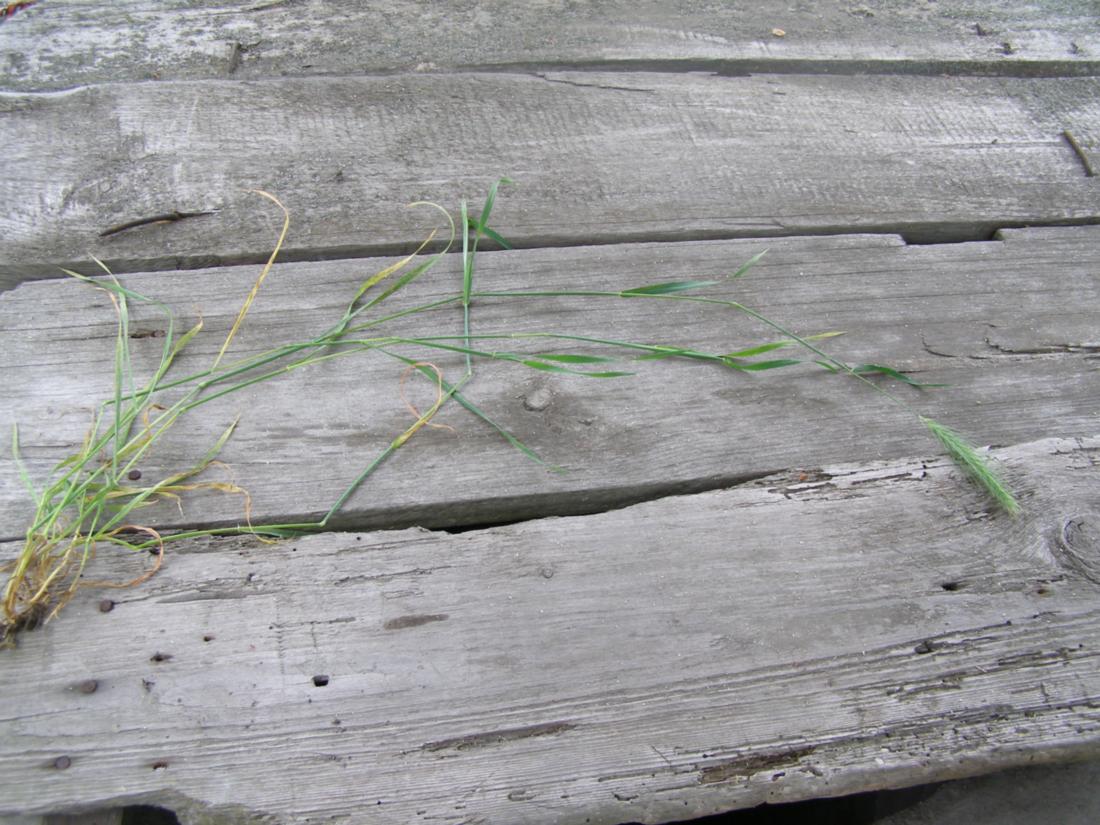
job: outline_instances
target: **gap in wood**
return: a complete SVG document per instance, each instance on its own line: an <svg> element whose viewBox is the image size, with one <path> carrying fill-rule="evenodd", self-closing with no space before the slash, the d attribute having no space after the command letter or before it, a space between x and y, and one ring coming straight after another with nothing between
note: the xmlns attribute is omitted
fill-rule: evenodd
<svg viewBox="0 0 1100 825"><path fill-rule="evenodd" d="M1040 78L1085 77L1100 76L1100 60L938 60L780 59L770 58L720 59L645 60L641 59L487 64L468 64L437 70L438 74L464 73L539 74L549 72L605 72L666 74L707 73L727 77L741 77L772 74L789 75L799 74L808 75L866 76L874 75ZM391 75L405 73L402 69L369 74Z"/></svg>
<svg viewBox="0 0 1100 825"><path fill-rule="evenodd" d="M514 250L652 243L687 243L707 241L850 235L898 235L908 246L997 241L1000 230L1013 229L1100 225L1100 215L1077 219L1045 220L1026 222L985 221L974 223L911 223L892 225L851 226L827 225L800 228L796 230L700 231L645 232L613 234L596 234L583 237L534 235L508 238ZM245 265L264 265L271 252L266 250L254 254L177 256L161 258L105 258L104 263L116 274L196 269ZM327 247L285 248L279 252L278 263L295 263L405 256L417 250L419 242L411 240L400 243ZM20 266L21 273L32 279L62 278L62 268L99 275L98 267L89 267L89 261L29 264ZM486 240L478 252L487 254L500 249ZM439 251L443 244L430 244L424 248L425 255Z"/></svg>
<svg viewBox="0 0 1100 825"><path fill-rule="evenodd" d="M389 515L383 523L376 518L342 518L337 514L326 529L349 532L409 529L415 527L426 530L456 534L503 527L551 518L597 515L663 499L724 490L751 484L784 473L784 469L770 469L765 472L708 478L670 484L645 485L632 488L588 491L517 497L514 501L492 501L478 502L476 508L448 512L449 508L433 507L422 511L418 509ZM181 529L201 529L202 525L183 525Z"/></svg>
<svg viewBox="0 0 1100 825"><path fill-rule="evenodd" d="M531 496L518 496L512 500L488 500L452 507L414 507L395 512L370 513L342 516L337 512L325 528L325 532L375 532L416 528L427 531L456 534L503 527L551 518L597 515L663 499L719 491L750 484L784 473L782 468L757 473L707 478L671 484L642 485L631 488L578 491ZM162 525L162 530L169 532L236 527L236 522L215 521L183 521ZM283 518L286 522L307 523L318 518L318 513L290 513ZM171 659L171 655L157 652L151 660L157 663ZM0 536L0 542L22 541L22 535Z"/></svg>

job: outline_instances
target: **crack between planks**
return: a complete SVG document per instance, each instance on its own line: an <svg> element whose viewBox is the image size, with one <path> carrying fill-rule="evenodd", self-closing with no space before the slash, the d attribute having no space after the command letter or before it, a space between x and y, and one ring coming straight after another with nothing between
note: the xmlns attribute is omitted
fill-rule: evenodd
<svg viewBox="0 0 1100 825"><path fill-rule="evenodd" d="M458 504L448 507L447 503L412 507L395 513L336 513L322 532L393 532L417 530L429 537L433 534L456 534L510 526L554 518L599 515L661 500L750 486L763 480L785 478L788 470L775 469L758 472L622 488L601 488L597 490L578 490L567 493L518 496L514 499L487 499L474 505ZM194 530L217 529L231 530L239 521L213 521L175 522L161 527L165 534ZM278 522L303 524L316 520L317 514L291 513L281 515ZM25 537L21 535L0 535L0 543L22 542ZM446 515L450 509L475 515ZM215 541L231 534L209 537ZM503 513L499 518L492 516L494 512Z"/></svg>
<svg viewBox="0 0 1100 825"><path fill-rule="evenodd" d="M1084 59L1043 60L1007 59L1008 55L992 60L797 58L631 59L552 62L547 61L482 64L474 63L434 69L432 73L445 74L482 73L487 74L525 74L537 76L551 72L647 74L680 74L705 73L723 77L747 77L757 75L871 76L878 75L893 76L1043 78L1088 77L1100 75L1100 61ZM395 70L386 74L401 74L406 70Z"/></svg>
<svg viewBox="0 0 1100 825"><path fill-rule="evenodd" d="M890 224L852 225L828 224L791 227L776 219L763 220L756 227L730 230L645 230L583 235L513 234L509 239L512 249L519 250L590 247L654 243L684 243L781 238L828 237L850 235L875 235L900 237L906 245L930 245L998 241L997 234L1003 230L1087 226L1100 225L1099 215L1082 218L1015 222L994 220L973 222L909 222ZM114 274L125 274L265 264L271 250L254 253L177 255L147 258L99 256ZM278 260L282 263L295 263L405 256L419 249L420 241L410 240L368 245L341 245L282 249ZM24 261L0 264L0 293L25 281L64 278L63 268L79 271L87 265L87 261L39 262ZM429 254L442 250L441 244L430 244L422 249ZM498 250L488 243L479 252L490 254Z"/></svg>
<svg viewBox="0 0 1100 825"><path fill-rule="evenodd" d="M745 57L723 58L638 58L548 61L520 61L442 65L420 61L350 73L346 70L283 72L273 76L261 74L248 79L260 81L271 80L327 78L389 78L410 75L422 76L477 75L524 75L543 78L544 73L602 73L668 75L701 74L733 78L767 75L850 76L902 76L925 77L1050 79L1100 76L1100 60L1077 58L1031 60L1007 54L989 59L885 58L807 58ZM163 81L130 79L118 81L93 81L65 86L24 88L18 85L0 88L0 93L19 94L62 94L89 87L158 83ZM217 80L236 75L241 67L243 54L264 41L248 42L230 41L228 56L220 74L192 79L199 80ZM297 0L274 0L272 6ZM261 5L248 11L261 11L268 6Z"/></svg>
<svg viewBox="0 0 1100 825"><path fill-rule="evenodd" d="M557 507L541 508L535 513L518 517L487 521L475 521L430 527L424 529L453 534L511 526L552 518L599 515L631 508L643 504L712 492L752 486L764 480L781 477L790 471L783 469L772 469L752 473L664 484L649 485L610 491L614 494L612 500L596 499L596 506L588 507L593 497L592 491L578 491L565 496L558 494L553 499L564 502ZM606 496L607 491L601 490L599 494ZM415 526L424 527L423 523Z"/></svg>

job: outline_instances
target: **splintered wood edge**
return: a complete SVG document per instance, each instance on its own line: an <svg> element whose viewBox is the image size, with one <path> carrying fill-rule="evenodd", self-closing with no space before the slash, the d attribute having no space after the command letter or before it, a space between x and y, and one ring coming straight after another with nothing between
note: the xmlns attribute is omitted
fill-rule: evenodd
<svg viewBox="0 0 1100 825"><path fill-rule="evenodd" d="M25 635L0 672L0 705L7 730L0 740L0 767L10 791L2 812L32 814L140 803L172 807L184 822L302 822L324 816L373 816L397 822L429 814L455 823L473 815L486 823L658 822L741 807L943 780L1019 765L1092 757L1100 753L1100 646L1095 483L1100 436L1040 441L992 451L1005 473L1033 491L1019 520L989 512L958 493L956 470L948 462L902 461L829 467L814 479L789 474L698 496L671 497L597 515L543 520L456 535L418 531L318 535L268 546L241 538L194 542L178 549L155 579L133 591L82 591L56 622ZM125 579L134 560L101 554L95 574Z"/></svg>

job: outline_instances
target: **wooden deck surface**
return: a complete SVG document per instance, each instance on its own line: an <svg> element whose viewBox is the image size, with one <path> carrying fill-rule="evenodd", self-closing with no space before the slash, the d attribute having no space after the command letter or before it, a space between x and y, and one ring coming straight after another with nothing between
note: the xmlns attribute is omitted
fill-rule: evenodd
<svg viewBox="0 0 1100 825"><path fill-rule="evenodd" d="M821 345L849 363L887 363L942 389L893 388L906 403L986 444L1024 508L1015 520L993 508L906 410L813 365L751 375L699 363L624 361L636 375L602 382L493 362L481 365L466 394L562 473L528 462L485 423L453 404L401 449L346 505L328 532L269 545L244 536L173 544L160 573L139 588L82 591L58 618L0 654L0 819L152 804L174 809L183 822L659 823L733 808L929 782L1019 765L1100 756L1100 417L1100 26L1091 3L822 3L796 10L691 3L676 15L664 4L461 3L446 15L418 3L220 2L42 2L0 22L0 369L0 557L13 557L33 512L9 448L13 424L33 481L81 442L95 406L111 394L115 315L104 294L58 274L62 265L93 274L98 256L129 286L206 325L178 369L209 364L278 233L282 214L246 189L273 191L291 210L292 232L232 351L243 357L326 329L364 278L418 245L435 219L406 202L478 203L494 180L507 174L492 224L519 248L481 254L476 277L484 290L622 290L653 282L721 278L767 247L751 274L706 292L751 306L801 334L844 331ZM393 361L338 359L217 401L176 428L141 469L150 478L197 459L236 415L240 424L211 473L249 490L255 524L316 519L363 466L412 421ZM473 305L475 332L559 332L729 352L776 334L729 309L651 300L482 300ZM240 497L198 493L146 513L161 531L239 524ZM163 317L139 306L133 319L135 369L155 367ZM409 306L457 292L462 266L451 254L406 296ZM142 563L103 550L88 575L124 581ZM435 335L460 335L462 312L451 306L425 317ZM177 211L211 213L101 236L109 227ZM448 377L463 363L431 355ZM387 331L403 334L426 325L406 319Z"/></svg>

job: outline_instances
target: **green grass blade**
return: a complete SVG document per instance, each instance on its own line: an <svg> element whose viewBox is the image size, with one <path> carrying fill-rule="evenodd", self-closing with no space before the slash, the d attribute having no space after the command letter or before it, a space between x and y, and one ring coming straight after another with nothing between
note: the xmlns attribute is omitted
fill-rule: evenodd
<svg viewBox="0 0 1100 825"><path fill-rule="evenodd" d="M623 297L640 296L667 295L717 285L717 281L680 281L659 283L642 286L621 291L619 295Z"/></svg>
<svg viewBox="0 0 1100 825"><path fill-rule="evenodd" d="M773 351L777 349L789 346L796 345L798 342L792 339L787 339L780 341L772 342L758 346L729 353L726 353L724 357L731 358L742 358L751 357ZM803 337L809 341L826 339L842 335L845 333L838 331L822 333Z"/></svg>
<svg viewBox="0 0 1100 825"><path fill-rule="evenodd" d="M410 208L425 206L431 207L442 213L449 225L449 237L443 248L426 260L407 272L385 290L355 310L350 309L338 325L318 339L324 339L341 335L347 328L350 321L362 313L379 304L418 278L433 267L450 249L456 237L456 228L454 220L444 208L432 202L419 201L409 204Z"/></svg>
<svg viewBox="0 0 1100 825"><path fill-rule="evenodd" d="M472 289L474 265L474 256L470 251L469 226L469 220L467 202L463 199L460 206L462 231L462 267L463 271L462 294L463 322L463 331L467 348L470 343L470 297ZM467 353L466 358L466 376L472 375L472 356ZM474 251L476 252L477 237L475 233L474 242Z"/></svg>
<svg viewBox="0 0 1100 825"><path fill-rule="evenodd" d="M752 357L770 352L783 347L787 345L787 342L774 342L725 354L724 357L729 358L745 358Z"/></svg>
<svg viewBox="0 0 1100 825"><path fill-rule="evenodd" d="M40 499L34 487L21 456L19 445L18 425L13 423L11 445L12 455L20 480L30 495L33 501L37 503Z"/></svg>
<svg viewBox="0 0 1100 825"><path fill-rule="evenodd" d="M902 382L910 386L917 388L937 388L946 387L950 385L939 383L926 383L918 382L902 372L887 366L876 364L863 364L852 367L852 372L860 374L881 374Z"/></svg>
<svg viewBox="0 0 1100 825"><path fill-rule="evenodd" d="M116 339L114 376L114 406L115 414L113 434L114 438L114 447L111 458L112 475L117 475L118 458L122 448L124 439L122 398L126 381L132 394L132 374L129 367L129 318L127 296L118 292L114 303L118 316Z"/></svg>
<svg viewBox="0 0 1100 825"><path fill-rule="evenodd" d="M434 383L438 382L445 392L458 403L490 426L515 449L537 464L544 467L553 472L565 472L564 468L547 462L532 449L522 442L504 427L489 416L479 407L472 402L460 391L460 387L450 384L444 380L440 380L438 376L426 366L413 360L387 350L379 350L385 354L408 365L413 366L423 375Z"/></svg>
<svg viewBox="0 0 1100 825"><path fill-rule="evenodd" d="M593 378L612 378L630 376L635 374L633 373L620 371L611 371L589 372L579 370L575 370L533 359L527 359L520 361L523 365L538 370L552 373L574 375Z"/></svg>
<svg viewBox="0 0 1100 825"><path fill-rule="evenodd" d="M515 436L508 430L489 416L463 394L456 391L453 395L455 401L493 428L512 447L537 464L555 473L567 472L565 468L548 462Z"/></svg>
<svg viewBox="0 0 1100 825"><path fill-rule="evenodd" d="M561 353L539 353L537 357L541 359L555 361L560 363L581 364L609 363L614 361L614 359L601 356L595 356Z"/></svg>
<svg viewBox="0 0 1100 825"><path fill-rule="evenodd" d="M473 274L473 257L470 253L469 220L467 200L462 199L460 206L460 224L462 228L462 267L463 271L462 294L462 300L464 308L469 306Z"/></svg>
<svg viewBox="0 0 1100 825"><path fill-rule="evenodd" d="M728 276L728 280L738 279L744 275L758 262L767 254L768 250L766 249L753 256L740 267L732 274Z"/></svg>
<svg viewBox="0 0 1100 825"><path fill-rule="evenodd" d="M168 366L174 361L175 357L179 355L196 335L202 330L204 325L200 319L194 326L181 336L169 352L165 359Z"/></svg>
<svg viewBox="0 0 1100 825"><path fill-rule="evenodd" d="M502 185L511 185L515 182L503 176L491 185L479 220L477 226L480 231L484 232L487 228L490 215L494 206L499 187Z"/></svg>
<svg viewBox="0 0 1100 825"><path fill-rule="evenodd" d="M1002 509L1014 517L1020 512L1020 505L992 468L988 460L984 457L963 437L955 431L925 416L920 416L921 421L943 446L954 461L993 498Z"/></svg>
<svg viewBox="0 0 1100 825"><path fill-rule="evenodd" d="M506 250L512 250L513 248L510 243L491 227L483 226L480 229L482 233Z"/></svg>
<svg viewBox="0 0 1100 825"><path fill-rule="evenodd" d="M763 371L790 366L802 363L802 361L795 359L777 359L773 360L752 362L742 362L734 360L727 361L727 365L742 371Z"/></svg>

